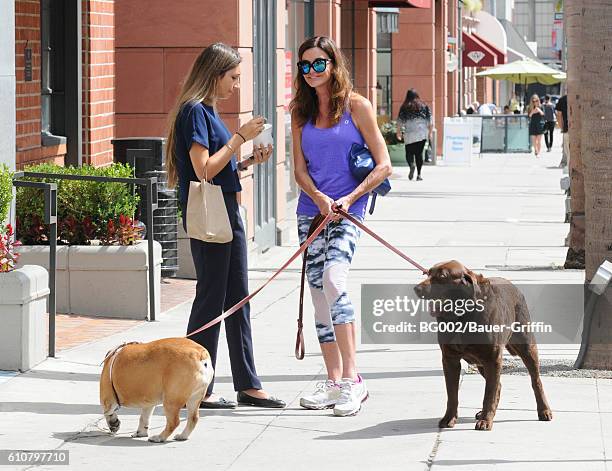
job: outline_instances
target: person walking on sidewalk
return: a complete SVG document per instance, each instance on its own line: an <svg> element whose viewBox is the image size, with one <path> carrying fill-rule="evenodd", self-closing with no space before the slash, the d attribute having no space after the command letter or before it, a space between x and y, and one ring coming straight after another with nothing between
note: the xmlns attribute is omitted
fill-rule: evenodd
<svg viewBox="0 0 612 471"><path fill-rule="evenodd" d="M544 137L546 146L549 153L553 146L554 131L556 125L555 106L552 102L549 95L546 95L542 107L544 114Z"/></svg>
<svg viewBox="0 0 612 471"><path fill-rule="evenodd" d="M174 110L170 116L170 125L167 143L166 162L169 185L174 186L178 183L180 204L182 209L183 225L186 231L187 205L190 181L212 180L213 184L221 186L233 233L233 240L227 243L213 243L191 238L190 243L197 279L196 292L187 329L190 333L213 319L248 295L248 277L246 239L236 195L241 189L238 173L249 165L263 163L272 155L272 146L254 148L253 159L237 163L235 155L241 145L257 136L264 129L264 119L260 117L253 118L232 134L217 112L217 101L230 98L239 85L241 57L234 49L220 42L206 47L197 58L184 83ZM225 320L225 326L233 380L239 403L264 407L282 408L286 403L265 393L256 372L251 336L250 305L246 305ZM214 369L216 365L220 323L191 337L195 341L209 351ZM213 395L214 379L209 386L201 407L214 408L235 408L236 402Z"/></svg>
<svg viewBox="0 0 612 471"><path fill-rule="evenodd" d="M531 136L532 144L534 148L535 156L538 157L541 151L542 134L544 134L544 112L542 109L540 99L538 95L534 94L531 98L528 108L529 124L529 135Z"/></svg>
<svg viewBox="0 0 612 471"><path fill-rule="evenodd" d="M369 193L391 174L391 164L384 140L378 128L373 107L367 99L353 92L349 73L342 53L329 37L319 36L308 39L300 46L295 98L291 102L294 168L295 178L301 189L296 213L300 243L304 242L314 217L318 214L327 215L337 207L341 207L355 217L363 220ZM300 398L300 406L309 409L334 408L333 413L338 416L355 415L368 395L364 379L356 372L356 349L355 312L347 293L347 276L359 236L359 230L353 223L336 215L307 250L306 271L315 313L316 329L327 372L327 380L318 384L314 394ZM354 143L367 144L376 165L365 181L359 182L351 173L349 167L349 152Z"/></svg>
<svg viewBox="0 0 612 471"><path fill-rule="evenodd" d="M409 179L413 180L416 162L417 181L422 181L423 152L426 141L431 140L433 129L433 125L431 112L429 108L420 98L418 94L414 89L409 89L404 102L400 108L397 129L398 139L403 139L405 146L406 158L407 162L410 167L409 175Z"/></svg>

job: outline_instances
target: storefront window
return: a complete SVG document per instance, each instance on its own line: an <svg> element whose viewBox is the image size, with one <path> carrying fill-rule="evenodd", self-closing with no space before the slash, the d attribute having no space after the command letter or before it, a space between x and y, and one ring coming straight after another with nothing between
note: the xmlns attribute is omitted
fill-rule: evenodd
<svg viewBox="0 0 612 471"><path fill-rule="evenodd" d="M391 52L391 32L377 32L377 39L377 113L379 117L391 119L392 107L392 94L391 85L392 81Z"/></svg>
<svg viewBox="0 0 612 471"><path fill-rule="evenodd" d="M297 70L296 64L297 60L299 47L304 40L314 35L314 0L286 0L286 19L285 72L285 99L284 103L285 109L285 114L286 156L285 165L287 188L287 201L298 196L298 188L293 175L292 141L291 134L291 117L289 111L289 104L293 96L294 92L293 84Z"/></svg>

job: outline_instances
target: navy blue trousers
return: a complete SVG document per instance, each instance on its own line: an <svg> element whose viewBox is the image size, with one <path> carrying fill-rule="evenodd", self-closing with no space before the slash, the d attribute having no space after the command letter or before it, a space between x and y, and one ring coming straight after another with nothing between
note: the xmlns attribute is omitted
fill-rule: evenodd
<svg viewBox="0 0 612 471"><path fill-rule="evenodd" d="M210 243L190 238L192 256L197 276L196 294L192 307L187 332L195 330L221 314L248 295L248 271L246 237L235 193L224 193L224 199L233 233L233 241L226 243ZM261 389L261 384L256 372L253 351L250 318L250 306L248 303L224 321L230 359L233 382L235 391L240 391L252 388ZM189 337L209 351L214 369L216 366L217 352L220 329L220 323L208 329ZM208 394L213 394L214 380L208 387ZM183 223L186 228L186 208L183 206Z"/></svg>

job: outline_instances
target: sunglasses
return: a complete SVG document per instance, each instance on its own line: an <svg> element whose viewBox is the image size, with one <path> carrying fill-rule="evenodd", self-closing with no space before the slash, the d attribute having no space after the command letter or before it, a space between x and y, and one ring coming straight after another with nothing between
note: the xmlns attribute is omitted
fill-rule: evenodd
<svg viewBox="0 0 612 471"><path fill-rule="evenodd" d="M299 70L301 74L305 75L310 72L311 68L317 73L321 73L325 71L327 66L327 62L332 62L331 59L318 58L311 62L305 60L299 61L297 64Z"/></svg>

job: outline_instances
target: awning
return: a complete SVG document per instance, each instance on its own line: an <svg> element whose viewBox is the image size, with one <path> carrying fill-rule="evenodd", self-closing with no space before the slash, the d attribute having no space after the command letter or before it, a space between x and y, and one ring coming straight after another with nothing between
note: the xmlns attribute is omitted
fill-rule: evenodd
<svg viewBox="0 0 612 471"><path fill-rule="evenodd" d="M487 44L497 55L497 65L507 63L507 53L508 44L507 35L501 22L488 12L481 10L476 13L475 17L478 21L472 34Z"/></svg>
<svg viewBox="0 0 612 471"><path fill-rule="evenodd" d="M489 45L474 35L469 33L463 32L462 37L464 46L462 55L463 67L492 67L497 65L497 55L495 51L491 49Z"/></svg>
<svg viewBox="0 0 612 471"><path fill-rule="evenodd" d="M512 23L503 19L499 19L507 35L508 49L519 58L522 59L526 57L538 60L536 56L521 35L516 29ZM513 56L509 62L516 60Z"/></svg>
<svg viewBox="0 0 612 471"><path fill-rule="evenodd" d="M423 8L427 9L432 7L432 0L369 0L369 7L391 7L404 8L408 7L417 8Z"/></svg>
<svg viewBox="0 0 612 471"><path fill-rule="evenodd" d="M472 36L477 39L488 47L488 49L492 51L496 55L497 65L506 64L506 54L499 49L490 42L479 35L475 33L472 33Z"/></svg>

